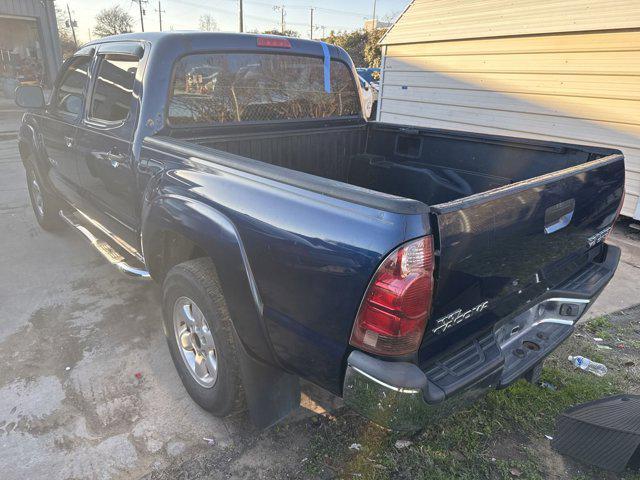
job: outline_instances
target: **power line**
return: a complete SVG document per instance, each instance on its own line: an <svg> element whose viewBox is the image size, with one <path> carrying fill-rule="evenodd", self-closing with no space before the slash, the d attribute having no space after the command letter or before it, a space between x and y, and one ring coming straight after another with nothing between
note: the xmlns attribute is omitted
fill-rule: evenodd
<svg viewBox="0 0 640 480"><path fill-rule="evenodd" d="M263 6L263 7L272 8L275 6L284 6L285 9L307 9L310 7L298 5L275 5L271 3L264 2L252 0L244 0L244 3L252 5ZM362 18L367 18L369 17L361 12L346 11L324 7L313 7L315 10L327 12L335 14L356 16ZM234 2L234 3L238 0L224 0L222 1ZM209 8L202 5L198 5L203 8ZM221 10L216 7L216 10L224 11L226 10ZM180 2L186 4L188 2ZM192 6L195 4L191 4Z"/></svg>
<svg viewBox="0 0 640 480"><path fill-rule="evenodd" d="M224 0L236 3L240 1L241 3L264 6L276 11L280 11L281 15L279 28L283 30L282 26L285 24L282 14L284 9L285 15L288 8L301 8L308 9L309 7L278 5L264 2L249 0ZM270 24L277 22L275 18L252 14L247 14L243 8L242 19L250 19ZM178 2L183 6L184 5L203 10L210 11L210 7L192 1L184 0L168 0ZM360 13L350 12L342 12L338 10L321 7L312 7L315 10L326 11L338 13L350 13L358 16L364 19L369 17ZM215 12L231 16L235 16L239 15L239 10L235 11L227 9L216 7ZM318 27L324 31L327 29L342 29L347 30L353 28L351 26L332 24L328 27L326 26ZM309 29L309 23L302 22L286 21L286 25ZM243 21L243 31L244 29L244 20ZM139 0L131 0L136 2Z"/></svg>
<svg viewBox="0 0 640 480"><path fill-rule="evenodd" d="M325 7L312 7L317 10L336 14L358 16L356 17L366 18L366 15L360 12L344 11L336 9L333 9ZM287 8L307 9L308 7L303 6L289 5Z"/></svg>
<svg viewBox="0 0 640 480"><path fill-rule="evenodd" d="M192 2L181 0L172 0L178 3L200 9L210 11L211 9L204 5ZM223 13L230 15L234 15L235 16L237 12L216 7L216 12ZM273 19L265 17L260 17L253 15L244 14L243 16L247 18L256 18L265 21L272 21Z"/></svg>
<svg viewBox="0 0 640 480"><path fill-rule="evenodd" d="M360 12L346 11L324 7L312 7L317 10L334 13L342 15L351 15L365 18L368 17ZM252 0L246 0L246 4L258 5L268 7L273 7L273 4ZM299 5L285 5L283 6L287 9L307 9L310 7ZM225 0L228 1L234 1L232 0Z"/></svg>

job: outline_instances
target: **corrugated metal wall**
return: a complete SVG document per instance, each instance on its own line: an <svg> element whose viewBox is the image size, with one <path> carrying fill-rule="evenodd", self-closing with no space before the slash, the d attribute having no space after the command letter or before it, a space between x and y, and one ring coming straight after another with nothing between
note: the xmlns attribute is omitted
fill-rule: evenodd
<svg viewBox="0 0 640 480"><path fill-rule="evenodd" d="M386 46L381 97L378 114L381 121L415 125L582 143L609 145L623 149L627 160L627 197L623 214L640 217L640 45L640 1L582 2L538 1L537 6L573 5L586 10L599 11L605 3L626 21L635 16L635 28L605 32L606 17L596 32L569 33L427 42ZM386 41L410 38L409 27L420 31L416 38L424 38L432 22L447 23L450 32L457 31L459 36L469 34L466 22L480 15L477 4L501 6L505 9L486 12L485 30L495 32L498 26L506 28L505 19L513 19L509 12L513 5L529 5L531 13L535 10L532 1L517 2L494 1L478 2L450 2L453 8L436 19L427 6L441 2L415 2L403 15L388 35ZM548 9L540 7L538 19L529 14L523 28L533 31L537 25L548 26ZM470 10L455 9L457 3L465 3ZM423 25L418 29L415 18L424 18ZM409 26L402 24L411 19Z"/></svg>
<svg viewBox="0 0 640 480"><path fill-rule="evenodd" d="M44 53L48 76L50 79L54 79L60 65L62 56L59 42L57 24L55 13L54 0L0 0L0 15L5 16L28 17L35 18L40 29L42 45L41 46Z"/></svg>
<svg viewBox="0 0 640 480"><path fill-rule="evenodd" d="M3 13L21 16L37 17L41 15L44 9L43 2L39 0L0 0L0 12ZM50 3L54 3L49 0L46 0Z"/></svg>

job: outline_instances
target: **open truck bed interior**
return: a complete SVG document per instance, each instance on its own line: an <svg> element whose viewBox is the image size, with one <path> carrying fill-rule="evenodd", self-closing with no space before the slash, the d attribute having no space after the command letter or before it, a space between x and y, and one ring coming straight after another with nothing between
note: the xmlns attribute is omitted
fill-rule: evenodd
<svg viewBox="0 0 640 480"><path fill-rule="evenodd" d="M436 205L587 162L605 155L595 147L586 149L574 146L504 138L469 133L405 128L393 125L371 123L366 125L351 125L334 127L286 129L243 133L230 133L220 128L216 134L180 139L187 142L227 152L305 173L421 202L427 205Z"/></svg>

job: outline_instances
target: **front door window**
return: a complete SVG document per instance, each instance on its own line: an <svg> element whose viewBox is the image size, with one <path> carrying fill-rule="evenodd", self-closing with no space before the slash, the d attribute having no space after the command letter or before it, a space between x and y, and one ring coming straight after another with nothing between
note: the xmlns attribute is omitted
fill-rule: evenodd
<svg viewBox="0 0 640 480"><path fill-rule="evenodd" d="M85 88L88 81L88 73L91 62L91 58L82 56L75 59L69 63L56 91L52 102L55 110L60 113L79 116L82 110Z"/></svg>

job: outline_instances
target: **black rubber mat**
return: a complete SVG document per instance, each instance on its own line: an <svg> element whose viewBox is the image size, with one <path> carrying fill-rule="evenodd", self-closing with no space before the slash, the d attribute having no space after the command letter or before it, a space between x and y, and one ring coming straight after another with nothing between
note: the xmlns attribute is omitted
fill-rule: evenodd
<svg viewBox="0 0 640 480"><path fill-rule="evenodd" d="M559 452L585 463L616 472L622 472L627 467L638 468L640 451L640 395L617 395L573 407L562 414L557 420L556 431L552 445Z"/></svg>

